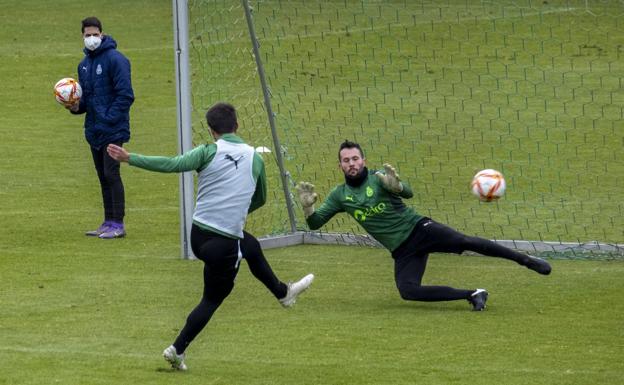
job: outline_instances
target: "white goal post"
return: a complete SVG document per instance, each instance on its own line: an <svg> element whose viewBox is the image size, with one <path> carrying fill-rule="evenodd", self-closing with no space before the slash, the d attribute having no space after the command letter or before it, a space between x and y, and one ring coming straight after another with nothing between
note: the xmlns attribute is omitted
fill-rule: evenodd
<svg viewBox="0 0 624 385"><path fill-rule="evenodd" d="M192 137L193 133L191 112L192 108L190 75L188 9L187 0L173 0L173 19L175 62L177 122L178 144L178 153L182 154L193 148ZM180 193L180 242L182 258L189 259L195 258L190 246L190 231L192 224L192 217L194 205L194 175L190 172L180 173L179 185ZM275 124L269 96L254 30L249 4L246 0L242 0L242 4L245 9L251 43L255 53L258 71L264 95L264 100L269 122L271 127L274 146L279 150L281 146L275 132ZM288 187L288 174L283 165L280 151L276 151L276 155L281 177L289 219L291 232L296 232L294 208Z"/></svg>
<svg viewBox="0 0 624 385"><path fill-rule="evenodd" d="M173 0L173 20L175 59L176 97L178 143L178 153L182 154L192 149L191 100L191 93L188 41L188 21L187 0ZM180 241L182 258L189 259L195 258L190 246L190 233L194 203L194 177L192 172L180 173L179 179L180 199Z"/></svg>

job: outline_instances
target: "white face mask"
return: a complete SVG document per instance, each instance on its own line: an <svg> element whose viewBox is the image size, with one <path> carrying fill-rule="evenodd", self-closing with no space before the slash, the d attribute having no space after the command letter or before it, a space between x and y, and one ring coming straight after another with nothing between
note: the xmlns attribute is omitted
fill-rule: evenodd
<svg viewBox="0 0 624 385"><path fill-rule="evenodd" d="M95 36L91 36L84 38L84 42L85 46L88 50L93 51L99 47L102 41L101 37Z"/></svg>

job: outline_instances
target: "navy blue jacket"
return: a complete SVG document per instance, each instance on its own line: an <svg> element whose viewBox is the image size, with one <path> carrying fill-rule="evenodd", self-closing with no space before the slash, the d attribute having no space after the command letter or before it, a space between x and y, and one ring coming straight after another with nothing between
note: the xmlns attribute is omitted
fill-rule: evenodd
<svg viewBox="0 0 624 385"><path fill-rule="evenodd" d="M110 36L104 35L100 45L94 52L84 48L85 57L78 66L79 82L83 91L78 110L75 114L86 113L84 125L86 141L97 150L110 143L119 142L125 143L130 140L129 111L134 100L134 96L131 82L131 68L129 60L122 54L116 50L117 42Z"/></svg>

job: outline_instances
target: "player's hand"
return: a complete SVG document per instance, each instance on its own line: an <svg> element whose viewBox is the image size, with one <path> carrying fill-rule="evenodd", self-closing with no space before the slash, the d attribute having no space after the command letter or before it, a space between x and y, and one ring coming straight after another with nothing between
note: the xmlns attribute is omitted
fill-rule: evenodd
<svg viewBox="0 0 624 385"><path fill-rule="evenodd" d="M107 152L111 158L115 159L116 161L123 162L128 162L129 160L129 153L122 147L118 146L114 144L109 144L107 147Z"/></svg>
<svg viewBox="0 0 624 385"><path fill-rule="evenodd" d="M299 182L296 186L296 190L306 218L310 216L314 211L314 203L318 200L318 195L314 192L315 186L308 182Z"/></svg>
<svg viewBox="0 0 624 385"><path fill-rule="evenodd" d="M403 185L401 184L399 176L394 167L389 164L383 164L385 174L378 171L376 174L381 181L384 187L389 191L393 193L400 193L403 189Z"/></svg>
<svg viewBox="0 0 624 385"><path fill-rule="evenodd" d="M79 101L77 101L72 104L73 103L65 103L64 106L67 109L71 111L76 112L79 110Z"/></svg>

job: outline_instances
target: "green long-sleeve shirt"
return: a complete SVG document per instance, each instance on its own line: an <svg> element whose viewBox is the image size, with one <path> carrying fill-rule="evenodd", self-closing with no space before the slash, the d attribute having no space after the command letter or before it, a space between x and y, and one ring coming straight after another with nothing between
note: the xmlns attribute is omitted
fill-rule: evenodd
<svg viewBox="0 0 624 385"><path fill-rule="evenodd" d="M198 173L207 168L213 160L217 151L217 145L213 143L199 146L184 154L173 157L155 156L147 156L134 153L130 153L129 162L130 165L152 171L167 173L175 173L191 171L195 171ZM267 195L266 177L264 163L260 155L254 152L252 164L252 175L256 184L255 188L248 211L250 213L265 204ZM225 134L219 139L234 143L244 143L242 139L233 134ZM232 236L232 234L228 234L200 223L193 221L199 226L218 233L228 236ZM237 186L232 186L233 191L236 191ZM201 195L198 190L198 197Z"/></svg>
<svg viewBox="0 0 624 385"><path fill-rule="evenodd" d="M335 187L317 210L306 219L310 228L314 230L319 228L339 212L346 212L351 216L374 238L391 251L397 248L411 233L415 225L423 216L404 204L401 198L410 198L414 195L408 184L402 181L403 189L399 194L387 191L378 177L373 174L377 171L372 170L360 186L354 187L344 184Z"/></svg>

